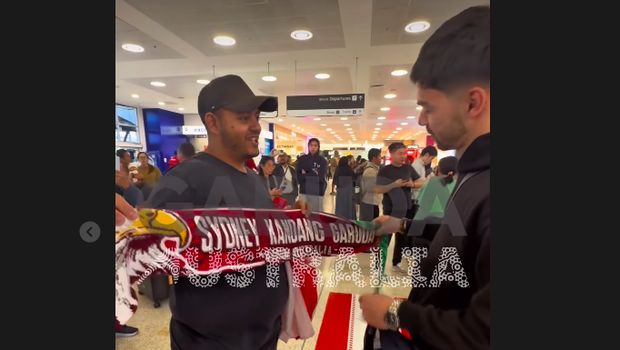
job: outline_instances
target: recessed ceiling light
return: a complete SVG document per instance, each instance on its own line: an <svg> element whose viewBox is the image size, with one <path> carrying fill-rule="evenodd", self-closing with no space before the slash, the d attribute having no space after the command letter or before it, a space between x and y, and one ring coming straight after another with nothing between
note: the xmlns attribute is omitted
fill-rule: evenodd
<svg viewBox="0 0 620 350"><path fill-rule="evenodd" d="M135 99L138 99L140 96L137 94L131 94L131 97Z"/></svg>
<svg viewBox="0 0 620 350"><path fill-rule="evenodd" d="M384 123L379 123L381 122L375 124L378 126L384 125L382 124Z"/></svg>
<svg viewBox="0 0 620 350"><path fill-rule="evenodd" d="M210 80L204 79L199 79L195 81L199 84L206 85L210 83Z"/></svg>
<svg viewBox="0 0 620 350"><path fill-rule="evenodd" d="M346 128L347 131L352 130L352 128Z"/></svg>
<svg viewBox="0 0 620 350"><path fill-rule="evenodd" d="M319 73L315 75L316 80L317 79L321 79L322 80L330 78L330 75L326 73Z"/></svg>
<svg viewBox="0 0 620 350"><path fill-rule="evenodd" d="M394 76L403 76L407 74L408 72L407 70L399 69L391 72L391 75Z"/></svg>
<svg viewBox="0 0 620 350"><path fill-rule="evenodd" d="M290 35L293 39L298 40L308 40L312 38L314 36L313 35L310 31L306 30L296 30L292 32L291 33Z"/></svg>
<svg viewBox="0 0 620 350"><path fill-rule="evenodd" d="M328 125L325 124L320 124L320 126L324 127Z"/></svg>
<svg viewBox="0 0 620 350"><path fill-rule="evenodd" d="M425 31L430 28L430 23L426 21L415 21L408 24L404 28L406 32L413 33L419 33Z"/></svg>
<svg viewBox="0 0 620 350"><path fill-rule="evenodd" d="M277 77L269 75L268 76L264 76L263 75L262 80L268 82L272 82L277 80Z"/></svg>
<svg viewBox="0 0 620 350"><path fill-rule="evenodd" d="M139 53L144 52L144 47L141 46L137 44L127 43L121 46L123 50L135 53Z"/></svg>
<svg viewBox="0 0 620 350"><path fill-rule="evenodd" d="M381 116L376 119L380 120L384 120L387 118L383 116Z"/></svg>
<svg viewBox="0 0 620 350"><path fill-rule="evenodd" d="M390 109L390 107L381 107L380 110L383 111L389 111Z"/></svg>
<svg viewBox="0 0 620 350"><path fill-rule="evenodd" d="M400 130L399 131L403 129L401 127L397 127L396 130Z"/></svg>
<svg viewBox="0 0 620 350"><path fill-rule="evenodd" d="M184 111L184 108L183 107L179 107L178 110L180 111Z"/></svg>
<svg viewBox="0 0 620 350"><path fill-rule="evenodd" d="M416 110L420 111L424 108L422 106L418 106L417 105Z"/></svg>
<svg viewBox="0 0 620 350"><path fill-rule="evenodd" d="M315 118L312 120L319 121L322 119L320 118Z"/></svg>
<svg viewBox="0 0 620 350"><path fill-rule="evenodd" d="M328 128L324 130L329 131L334 130L331 128Z"/></svg>
<svg viewBox="0 0 620 350"><path fill-rule="evenodd" d="M346 117L342 117L339 119L344 121L349 119Z"/></svg>
<svg viewBox="0 0 620 350"><path fill-rule="evenodd" d="M165 83L158 81L152 81L151 80L150 85L157 87L165 87L166 85Z"/></svg>
<svg viewBox="0 0 620 350"><path fill-rule="evenodd" d="M159 100L158 105L162 106L166 104L165 103L161 101L160 102Z"/></svg>
<svg viewBox="0 0 620 350"><path fill-rule="evenodd" d="M408 122L401 122L400 125L408 125Z"/></svg>
<svg viewBox="0 0 620 350"><path fill-rule="evenodd" d="M414 119L417 117L413 116L407 116L407 119Z"/></svg>
<svg viewBox="0 0 620 350"><path fill-rule="evenodd" d="M235 45L236 41L233 37L222 35L218 36L215 36L212 41L216 44L223 46L230 46Z"/></svg>
<svg viewBox="0 0 620 350"><path fill-rule="evenodd" d="M350 124L344 124L345 128L346 127L350 126Z"/></svg>
<svg viewBox="0 0 620 350"><path fill-rule="evenodd" d="M392 99L397 97L397 95L393 93L389 93L387 94L386 95L385 93L384 98L388 99Z"/></svg>
<svg viewBox="0 0 620 350"><path fill-rule="evenodd" d="M382 129L378 127L373 129L376 130L377 130L377 131Z"/></svg>

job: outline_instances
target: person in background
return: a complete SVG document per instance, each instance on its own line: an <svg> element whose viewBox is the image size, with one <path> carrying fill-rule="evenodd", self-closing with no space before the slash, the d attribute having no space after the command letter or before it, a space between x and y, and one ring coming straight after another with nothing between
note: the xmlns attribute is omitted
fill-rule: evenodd
<svg viewBox="0 0 620 350"><path fill-rule="evenodd" d="M308 142L308 149L309 153L300 157L296 169L297 177L300 184L300 197L309 204L313 211L323 212L323 197L327 187L327 181L326 177L328 165L326 159L319 154L320 150L320 141L316 138L311 138Z"/></svg>
<svg viewBox="0 0 620 350"><path fill-rule="evenodd" d="M347 218L352 220L356 219L355 207L353 198L354 194L354 173L351 166L355 164L355 161L352 156L345 156L340 159L337 169L336 169L333 181L335 184L337 191L336 195L335 214L340 217Z"/></svg>
<svg viewBox="0 0 620 350"><path fill-rule="evenodd" d="M329 168L330 166L330 171L332 175L332 179L331 190L330 195L334 195L336 194L334 190L335 184L333 180L335 176L336 169L338 166L340 158L339 152L336 149L334 152L334 156L330 159Z"/></svg>
<svg viewBox="0 0 620 350"><path fill-rule="evenodd" d="M138 175L135 177L139 180L137 183L138 187L142 187L147 186L152 188L158 182L162 175L160 170L156 167L150 164L149 163L149 155L145 152L139 152L138 155L138 160L140 164L138 167Z"/></svg>
<svg viewBox="0 0 620 350"><path fill-rule="evenodd" d="M410 232L413 237L413 244L416 246L429 246L435 235L444 216L444 211L448 200L454 189L458 161L456 157L452 156L441 158L437 167L438 171L437 176L431 177L421 189L418 198L419 209L414 216Z"/></svg>
<svg viewBox="0 0 620 350"><path fill-rule="evenodd" d="M355 160L355 167L359 166L361 164L362 156L360 155L358 155Z"/></svg>
<svg viewBox="0 0 620 350"><path fill-rule="evenodd" d="M275 168L275 164L273 158L269 156L263 156L259 162L258 169L258 173L262 181L270 194L272 198L279 197L282 195L282 190L279 188L277 179L273 174Z"/></svg>
<svg viewBox="0 0 620 350"><path fill-rule="evenodd" d="M490 50L490 23L491 11L489 6L475 6L465 10L441 24L423 45L411 70L410 78L416 85L418 104L423 107L418 119L420 125L425 126L441 150L456 150L459 177L447 206L446 215L424 258L419 265L420 277L430 282L426 287L421 286L412 288L408 300L404 301L383 294L367 294L360 297L360 306L367 325L380 329L380 339L401 344L403 348L422 350L440 349L479 350L490 349L491 285L490 152L491 145L490 114ZM395 231L408 232L407 220L381 216L374 221L381 225L376 234ZM460 259L441 272L438 262L445 257L445 248L451 249L450 260ZM405 339L398 329L407 330L412 337ZM463 276L467 278L467 285L462 284Z"/></svg>
<svg viewBox="0 0 620 350"><path fill-rule="evenodd" d="M178 149L177 156L179 163L180 163L194 156L196 152L194 146L190 143L184 143L180 145Z"/></svg>
<svg viewBox="0 0 620 350"><path fill-rule="evenodd" d="M294 168L289 165L290 157L286 153L282 153L277 157L278 163L273 173L277 180L280 185L279 187L282 191L282 197L286 199L288 203L292 205L292 204L296 202L298 194L298 184L296 172Z"/></svg>
<svg viewBox="0 0 620 350"><path fill-rule="evenodd" d="M115 179L115 192L124 198L129 203L133 206L136 206L142 202L144 198L143 194L134 182L134 178L131 173L129 166L131 162L131 157L128 151L124 149L120 149L115 153L119 157L120 167L116 172Z"/></svg>
<svg viewBox="0 0 620 350"><path fill-rule="evenodd" d="M408 217L413 219L418 209L418 197L420 189L425 184L429 177L427 175L427 167L431 167L430 166L434 158L436 158L438 153L436 148L433 146L428 146L421 150L420 156L415 159L411 165L416 172L420 177L419 181L415 183L412 189L412 215Z"/></svg>
<svg viewBox="0 0 620 350"><path fill-rule="evenodd" d="M413 217L412 213L411 188L419 176L412 167L406 165L406 146L400 142L394 142L388 148L391 159L391 164L384 167L379 170L375 192L383 194L383 209L384 215L389 215L399 218L406 218ZM402 249L408 246L407 236L396 233L393 236L395 240L392 261L392 272L406 273L399 265L402 259Z"/></svg>
<svg viewBox="0 0 620 350"><path fill-rule="evenodd" d="M120 169L116 171L115 184L115 225L122 225L126 219L133 220L137 219L138 215L134 207L141 203L143 198L140 190L134 185L130 174L129 165L131 162L131 157L128 151L124 149L119 149L116 153L120 161ZM138 328L126 325L122 325L115 319L115 335L119 337L129 337L137 335L139 331Z"/></svg>
<svg viewBox="0 0 620 350"><path fill-rule="evenodd" d="M166 171L167 171L173 168L179 164L180 162L178 158L178 151L176 150L175 149L174 153L168 161Z"/></svg>
<svg viewBox="0 0 620 350"><path fill-rule="evenodd" d="M365 165L362 172L360 191L361 192L360 215L360 220L371 221L379 216L379 207L382 195L374 191L381 162L381 149L373 148L369 150L368 155L369 160Z"/></svg>

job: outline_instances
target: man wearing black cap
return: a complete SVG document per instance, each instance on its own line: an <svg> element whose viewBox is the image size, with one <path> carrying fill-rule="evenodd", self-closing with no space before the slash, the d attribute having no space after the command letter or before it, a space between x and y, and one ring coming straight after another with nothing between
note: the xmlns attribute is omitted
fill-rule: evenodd
<svg viewBox="0 0 620 350"><path fill-rule="evenodd" d="M164 176L147 201L146 207L157 208L212 208L216 207L249 208L273 208L271 197L257 175L245 167L246 160L259 155L258 140L261 130L258 120L260 111L272 112L278 109L276 97L256 96L239 76L227 75L213 80L201 90L198 100L198 111L207 130L209 141L207 150L179 164ZM254 268L254 282L244 288L231 287L223 273L215 285L208 287L195 286L186 278L181 278L174 286L174 292L170 302L172 317L170 325L171 348L176 350L211 349L276 349L281 327L281 316L288 297L288 282L284 267L279 268L279 286L275 288L266 288L266 266Z"/></svg>

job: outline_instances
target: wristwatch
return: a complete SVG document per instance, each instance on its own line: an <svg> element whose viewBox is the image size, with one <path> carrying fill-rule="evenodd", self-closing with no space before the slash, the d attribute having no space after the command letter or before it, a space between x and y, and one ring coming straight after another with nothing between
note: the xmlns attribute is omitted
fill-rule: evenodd
<svg viewBox="0 0 620 350"><path fill-rule="evenodd" d="M394 299L392 303L390 305L387 313L385 317L385 320L390 330L397 331L399 328L400 324L398 314L398 309L400 305L403 301L402 299Z"/></svg>

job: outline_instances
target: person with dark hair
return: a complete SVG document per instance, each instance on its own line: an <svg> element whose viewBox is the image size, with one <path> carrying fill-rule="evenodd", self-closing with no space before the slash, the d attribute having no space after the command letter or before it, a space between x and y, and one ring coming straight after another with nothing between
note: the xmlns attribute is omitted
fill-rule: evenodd
<svg viewBox="0 0 620 350"><path fill-rule="evenodd" d="M355 206L353 199L354 193L354 172L350 165L355 163L352 156L345 156L340 159L338 166L336 169L333 181L335 184L337 190L336 194L335 213L336 215L353 220L356 219Z"/></svg>
<svg viewBox="0 0 620 350"><path fill-rule="evenodd" d="M125 222L126 218L137 220L137 212L133 208L142 202L143 197L141 191L134 185L130 174L129 165L132 159L130 153L124 149L120 149L116 151L116 155L119 159L120 167L116 170L115 183L115 203L116 225L121 225ZM130 337L138 334L139 329L128 325L121 325L118 320L115 320L115 335L119 337Z"/></svg>
<svg viewBox="0 0 620 350"><path fill-rule="evenodd" d="M427 256L419 263L420 278L427 279L427 285L413 287L407 301L398 300L386 295L368 293L360 298L362 313L369 326L382 330L380 336L382 342L399 343L418 350L458 349L463 350L473 349L482 350L490 348L490 247L491 243L490 202L490 6L475 6L467 9L443 23L422 46L411 73L411 79L416 85L418 104L424 107L418 119L421 126L425 126L442 150L456 149L458 178L453 192L446 206L446 215L427 252ZM376 233L407 232L410 225L407 220L383 216L375 220L380 226ZM450 249L453 254L444 270L437 263L446 250ZM397 329L406 329L411 336L410 341L404 338Z"/></svg>
<svg viewBox="0 0 620 350"><path fill-rule="evenodd" d="M274 173L282 191L282 197L287 200L288 203L291 204L295 203L298 195L298 182L296 173L295 168L289 165L290 160L290 156L285 153L281 153L278 157L278 164L275 169Z"/></svg>
<svg viewBox="0 0 620 350"><path fill-rule="evenodd" d="M438 172L437 176L430 178L420 190L418 198L419 209L414 215L412 225L410 231L413 245L421 247L428 247L433 239L444 216L445 207L450 196L454 189L455 182L454 179L457 173L457 158L453 156L449 156L441 159L437 167Z"/></svg>
<svg viewBox="0 0 620 350"><path fill-rule="evenodd" d="M214 79L202 88L198 97L198 109L199 115L207 130L209 142L207 150L178 165L164 176L153 191L145 206L151 208L251 208L274 209L274 204L269 192L260 177L246 167L246 161L259 155L259 140L261 129L259 122L260 111L271 112L277 111L277 98L270 96L256 96L241 77L234 75L225 75ZM289 284L285 266L279 266L275 277L280 283L275 287L267 287L267 266L257 266L251 270L253 282L245 288L232 287L224 277L212 286L204 288L194 285L189 278L182 277L173 285L174 291L171 303L170 341L172 350L225 349L248 350L252 349L275 350L282 328L282 315L288 300ZM294 206L307 214L309 208L299 200Z"/></svg>
<svg viewBox="0 0 620 350"><path fill-rule="evenodd" d="M139 152L138 155L138 160L140 164L137 169L139 173L136 175L137 181L137 186L141 188L144 187L148 187L152 188L158 182L162 175L160 169L148 163L150 158L146 152Z"/></svg>
<svg viewBox="0 0 620 350"><path fill-rule="evenodd" d="M179 146L178 150L177 157L180 163L194 156L196 152L194 146L190 143L184 143Z"/></svg>
<svg viewBox="0 0 620 350"><path fill-rule="evenodd" d="M412 211L411 189L420 177L411 166L405 165L406 157L406 146L400 142L396 142L389 145L388 149L390 153L391 160L391 164L380 169L377 175L377 181L374 191L383 195L383 211L385 215L389 215L400 218L413 217ZM402 260L402 252L403 248L407 247L407 238L403 235L396 233L393 236L395 241L392 260L392 272L405 273L406 271L399 266Z"/></svg>
<svg viewBox="0 0 620 350"><path fill-rule="evenodd" d="M426 167L430 165L435 157L436 158L438 153L436 148L433 146L428 146L423 148L420 154L416 159L411 165L418 175L420 175L420 181L412 186L412 193L413 207L412 212L414 217L418 209L418 198L420 189L426 182L428 178L426 174L427 172Z"/></svg>
<svg viewBox="0 0 620 350"><path fill-rule="evenodd" d="M296 173L300 186L300 198L303 198L309 204L313 211L323 212L323 197L327 187L327 160L319 154L320 148L320 141L316 138L311 138L308 142L308 154L301 156L298 161L296 167Z"/></svg>
<svg viewBox="0 0 620 350"><path fill-rule="evenodd" d="M381 162L381 149L373 148L368 151L368 158L369 160L363 168L360 189L361 194L360 213L360 220L370 221L379 216L379 207L382 195L374 191Z"/></svg>
<svg viewBox="0 0 620 350"><path fill-rule="evenodd" d="M277 179L273 174L275 168L275 164L273 158L269 156L263 156L259 162L258 167L258 173L265 186L269 192L272 198L276 197L280 197L282 195L282 191L279 187L279 184Z"/></svg>

